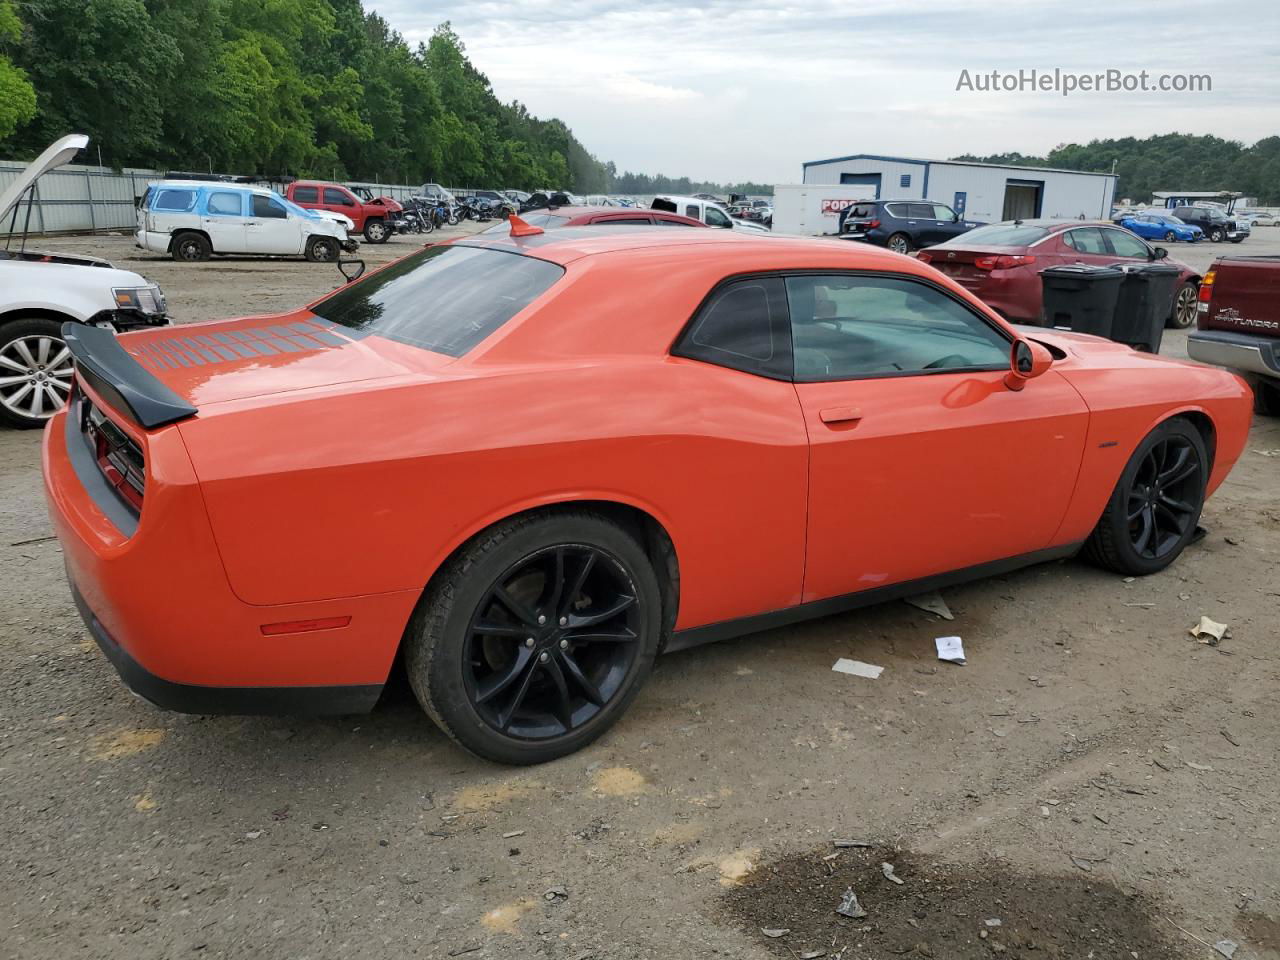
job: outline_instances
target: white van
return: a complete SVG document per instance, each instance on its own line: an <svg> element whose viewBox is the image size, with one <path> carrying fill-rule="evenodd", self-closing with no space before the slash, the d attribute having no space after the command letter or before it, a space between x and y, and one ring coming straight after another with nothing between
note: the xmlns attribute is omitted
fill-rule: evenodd
<svg viewBox="0 0 1280 960"><path fill-rule="evenodd" d="M732 218L721 204L698 197L688 196L658 196L652 201L651 208L680 214L701 221L710 227L742 230L748 232L766 234L770 232L764 225L744 220Z"/></svg>
<svg viewBox="0 0 1280 960"><path fill-rule="evenodd" d="M331 262L338 260L341 251L353 252L359 245L349 237L347 227L334 219L303 208L267 188L220 181L166 180L150 183L137 212L136 246L144 249L168 254L178 261L203 261L215 254L301 255L312 261Z"/></svg>

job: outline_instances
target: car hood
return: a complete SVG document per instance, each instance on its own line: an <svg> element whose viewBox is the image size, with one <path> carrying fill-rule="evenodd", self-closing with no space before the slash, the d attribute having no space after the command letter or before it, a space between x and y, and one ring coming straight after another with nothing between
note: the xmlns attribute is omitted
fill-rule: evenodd
<svg viewBox="0 0 1280 960"><path fill-rule="evenodd" d="M90 138L82 134L71 134L60 139L51 145L38 157L24 169L10 185L0 192L0 221L8 216L24 194L43 174L71 162L79 151L87 147Z"/></svg>
<svg viewBox="0 0 1280 960"><path fill-rule="evenodd" d="M450 362L452 358L376 336L366 336L303 311L283 315L254 317L146 330L119 336L120 346L154 377L204 413L208 405L343 384L392 378L421 378Z"/></svg>

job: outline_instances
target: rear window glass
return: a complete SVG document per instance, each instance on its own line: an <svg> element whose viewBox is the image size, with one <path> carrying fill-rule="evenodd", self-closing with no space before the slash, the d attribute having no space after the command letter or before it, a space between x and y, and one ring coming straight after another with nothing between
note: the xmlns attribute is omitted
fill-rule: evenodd
<svg viewBox="0 0 1280 960"><path fill-rule="evenodd" d="M1001 223L976 228L961 235L954 239L953 243L967 247L979 244L1002 246L1022 246L1034 243L1048 235L1049 231L1043 227L1025 224Z"/></svg>
<svg viewBox="0 0 1280 960"><path fill-rule="evenodd" d="M541 295L565 273L561 266L524 255L457 245L427 247L358 282L342 288L311 308L313 313L336 324L453 357L461 357Z"/></svg>
<svg viewBox="0 0 1280 960"><path fill-rule="evenodd" d="M154 211L179 212L190 211L194 206L196 195L195 190L185 189L166 189L162 188L152 192L149 208Z"/></svg>

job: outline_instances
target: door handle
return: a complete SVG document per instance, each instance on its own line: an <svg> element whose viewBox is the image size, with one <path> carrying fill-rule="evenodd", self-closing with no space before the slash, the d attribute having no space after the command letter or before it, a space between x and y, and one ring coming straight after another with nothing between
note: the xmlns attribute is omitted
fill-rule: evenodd
<svg viewBox="0 0 1280 960"><path fill-rule="evenodd" d="M831 424L858 421L862 419L861 408L849 406L827 408L820 410L819 415L822 422Z"/></svg>

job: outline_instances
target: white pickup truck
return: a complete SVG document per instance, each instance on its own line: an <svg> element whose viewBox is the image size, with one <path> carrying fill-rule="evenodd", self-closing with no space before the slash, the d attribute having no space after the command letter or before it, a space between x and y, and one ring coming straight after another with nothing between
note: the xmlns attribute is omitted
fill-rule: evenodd
<svg viewBox="0 0 1280 960"><path fill-rule="evenodd" d="M100 258L39 252L27 248L27 235L30 207L21 201L32 196L38 177L69 162L89 143L88 137L76 134L59 139L32 162L0 196L0 233L5 234L0 249L0 423L21 428L39 428L66 403L72 384L72 361L61 332L65 322L81 323L120 331L167 324L166 301L159 287L136 273L115 268Z"/></svg>
<svg viewBox="0 0 1280 960"><path fill-rule="evenodd" d="M711 227L742 230L746 232L766 234L770 232L768 228L761 224L731 217L721 204L697 197L685 196L658 196L652 201L651 208L680 214L700 221Z"/></svg>

